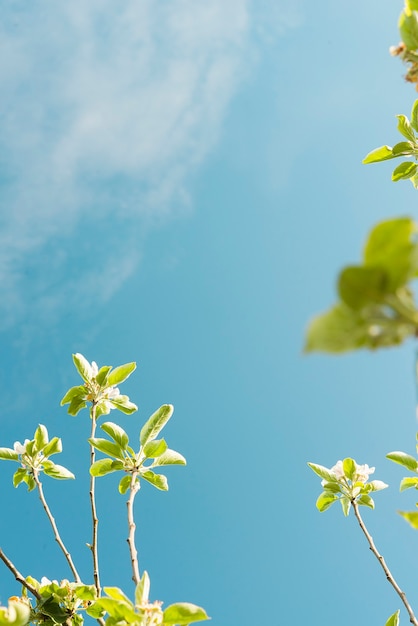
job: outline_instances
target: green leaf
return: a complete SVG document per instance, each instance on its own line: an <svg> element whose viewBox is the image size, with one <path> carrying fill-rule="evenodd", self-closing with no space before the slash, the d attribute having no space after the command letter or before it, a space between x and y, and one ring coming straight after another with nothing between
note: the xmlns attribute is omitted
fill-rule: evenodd
<svg viewBox="0 0 418 626"><path fill-rule="evenodd" d="M369 508L374 509L374 502L372 498L368 495L367 494L363 494L357 498L357 503L360 505L368 506Z"/></svg>
<svg viewBox="0 0 418 626"><path fill-rule="evenodd" d="M73 479L75 478L74 474L64 467L60 465L54 463L51 461L44 460L42 464L43 468L45 474L53 478L58 479Z"/></svg>
<svg viewBox="0 0 418 626"><path fill-rule="evenodd" d="M417 224L410 218L396 218L383 221L376 225L369 234L364 251L364 261L367 266L377 266L385 269L389 278L388 290L394 292L403 285L418 272L418 246L413 239L417 230Z"/></svg>
<svg viewBox="0 0 418 626"><path fill-rule="evenodd" d="M414 130L418 132L418 98L414 103L412 108L411 115L411 126L412 126Z"/></svg>
<svg viewBox="0 0 418 626"><path fill-rule="evenodd" d="M410 142L405 142L404 141L397 143L392 149L392 154L397 157L398 156L406 156L410 155L414 153L414 145Z"/></svg>
<svg viewBox="0 0 418 626"><path fill-rule="evenodd" d="M168 484L166 476L160 474L156 474L148 469L140 472L141 478L143 478L158 489L160 490L167 491L168 489Z"/></svg>
<svg viewBox="0 0 418 626"><path fill-rule="evenodd" d="M415 11L409 12L404 11L406 10L402 11L398 22L398 26L400 34L401 39L405 45L409 50L414 50L418 48L418 17Z"/></svg>
<svg viewBox="0 0 418 626"><path fill-rule="evenodd" d="M0 448L0 459L3 460L11 460L18 461L19 456L17 452L16 453L13 449L7 448Z"/></svg>
<svg viewBox="0 0 418 626"><path fill-rule="evenodd" d="M69 615L67 611L59 605L59 600L54 599L53 597L48 597L50 598L45 599L41 606L42 613L44 613L52 618L56 623L63 624L67 619Z"/></svg>
<svg viewBox="0 0 418 626"><path fill-rule="evenodd" d="M140 442L143 447L150 441L155 439L173 414L174 406L167 404L163 405L150 417L141 430L140 435Z"/></svg>
<svg viewBox="0 0 418 626"><path fill-rule="evenodd" d="M117 444L108 440L101 438L91 438L93 439L88 439L89 443L95 448L101 452L108 455L119 459L123 461L124 460L124 456L122 448Z"/></svg>
<svg viewBox="0 0 418 626"><path fill-rule="evenodd" d="M22 482L26 483L29 492L35 489L36 485L35 481L32 475L32 474L25 473L25 474L23 477Z"/></svg>
<svg viewBox="0 0 418 626"><path fill-rule="evenodd" d="M110 473L123 469L124 465L121 461L117 461L109 458L104 458L106 459L101 459L92 464L90 468L90 474L96 477L103 476Z"/></svg>
<svg viewBox="0 0 418 626"><path fill-rule="evenodd" d="M406 161L399 165L393 170L392 175L392 179L395 183L400 180L412 178L417 172L418 168L418 164L414 162Z"/></svg>
<svg viewBox="0 0 418 626"><path fill-rule="evenodd" d="M13 477L13 483L14 487L16 487L23 481L25 476L26 476L27 471L23 468L18 468L14 474Z"/></svg>
<svg viewBox="0 0 418 626"><path fill-rule="evenodd" d="M140 581L136 587L135 592L135 605L140 605L144 603L148 602L149 598L150 586L150 581L148 573L144 571L143 575L140 580Z"/></svg>
<svg viewBox="0 0 418 626"><path fill-rule="evenodd" d="M392 159L397 157L392 152L392 148L386 145L375 149L366 155L362 162L363 164L367 164Z"/></svg>
<svg viewBox="0 0 418 626"><path fill-rule="evenodd" d="M86 402L84 397L78 396L72 399L67 410L70 415L76 416L81 410L87 406Z"/></svg>
<svg viewBox="0 0 418 626"><path fill-rule="evenodd" d="M414 529L418 529L418 512L410 512L398 511L398 512Z"/></svg>
<svg viewBox="0 0 418 626"><path fill-rule="evenodd" d="M76 597L82 600L89 601L94 601L97 597L96 590L94 585L89 585L79 584L75 589L75 593Z"/></svg>
<svg viewBox="0 0 418 626"><path fill-rule="evenodd" d="M54 454L62 452L62 443L60 438L56 437L54 437L45 447L43 451L44 456L47 457L51 456Z"/></svg>
<svg viewBox="0 0 418 626"><path fill-rule="evenodd" d="M405 0L405 6L408 10L409 11L418 11L418 0Z"/></svg>
<svg viewBox="0 0 418 626"><path fill-rule="evenodd" d="M345 496L342 496L340 499L341 504L344 516L347 517L349 514L351 507L351 503L350 499Z"/></svg>
<svg viewBox="0 0 418 626"><path fill-rule="evenodd" d="M84 356L78 353L72 355L74 364L78 372L85 382L87 382L93 378L93 371L90 363L86 360Z"/></svg>
<svg viewBox="0 0 418 626"><path fill-rule="evenodd" d="M40 424L36 430L34 435L35 445L37 450L40 451L46 446L49 440L48 432L46 427L45 426Z"/></svg>
<svg viewBox="0 0 418 626"><path fill-rule="evenodd" d="M186 626L194 622L210 619L203 608L190 603L178 603L168 606L163 613L163 621L164 625L169 625Z"/></svg>
<svg viewBox="0 0 418 626"><path fill-rule="evenodd" d="M339 499L337 495L333 492L325 491L320 494L321 495L317 498L316 505L317 509L321 512L325 511L335 502Z"/></svg>
<svg viewBox="0 0 418 626"><path fill-rule="evenodd" d="M124 450L128 447L129 439L127 433L118 425L114 423L110 422L106 422L101 425L101 429L107 434Z"/></svg>
<svg viewBox="0 0 418 626"><path fill-rule="evenodd" d="M125 414L131 414L138 410L138 406L129 400L128 396L124 395L120 395L115 398L109 400L114 407L119 410Z"/></svg>
<svg viewBox="0 0 418 626"><path fill-rule="evenodd" d="M345 458L343 461L343 470L345 475L348 479L353 480L355 476L356 472L356 465L353 459L349 458Z"/></svg>
<svg viewBox="0 0 418 626"><path fill-rule="evenodd" d="M118 488L119 492L119 493L124 494L127 492L130 487L131 483L131 476L130 474L125 476L120 480Z"/></svg>
<svg viewBox="0 0 418 626"><path fill-rule="evenodd" d="M122 592L120 588L114 587L104 587L104 592L112 599L124 602L130 605L132 605L132 604L128 597Z"/></svg>
<svg viewBox="0 0 418 626"><path fill-rule="evenodd" d="M150 441L143 447L143 452L146 458L156 458L161 456L167 449L167 445L166 440L163 439Z"/></svg>
<svg viewBox="0 0 418 626"><path fill-rule="evenodd" d="M68 403L70 403L73 398L78 397L85 397L87 394L86 388L83 386L74 386L68 390L62 399L60 405L62 406Z"/></svg>
<svg viewBox="0 0 418 626"><path fill-rule="evenodd" d="M393 451L395 452L387 453L386 457L394 462L399 464L403 466L412 471L417 471L418 467L418 463L416 459L412 456L403 452L399 451Z"/></svg>
<svg viewBox="0 0 418 626"><path fill-rule="evenodd" d="M386 626L399 626L399 620L400 610L397 610L395 613L390 616L385 625Z"/></svg>
<svg viewBox="0 0 418 626"><path fill-rule="evenodd" d="M152 463L152 467L171 465L186 465L186 459L179 453L171 449L167 449L162 455L155 459L156 460Z"/></svg>
<svg viewBox="0 0 418 626"><path fill-rule="evenodd" d="M325 480L329 482L335 483L338 481L333 473L331 473L329 469L321 465L308 462L308 466L319 476Z"/></svg>
<svg viewBox="0 0 418 626"><path fill-rule="evenodd" d="M132 362L117 367L112 370L108 377L107 384L109 386L116 386L120 384L126 380L136 368L136 362Z"/></svg>
<svg viewBox="0 0 418 626"><path fill-rule="evenodd" d="M350 266L343 269L339 276L338 285L338 290L341 300L348 306L354 309L361 309L370 304L374 304L383 300L387 289L388 278L385 269L378 267Z"/></svg>
<svg viewBox="0 0 418 626"><path fill-rule="evenodd" d="M414 131L408 119L405 115L397 115L398 121L398 125L397 130L406 138L414 143L416 139Z"/></svg>
<svg viewBox="0 0 418 626"><path fill-rule="evenodd" d="M105 614L105 609L100 606L97 602L93 602L95 603L89 605L86 610L86 613L91 617L95 619L97 619L101 617Z"/></svg>
<svg viewBox="0 0 418 626"><path fill-rule="evenodd" d="M403 478L400 484L400 490L401 492L406 490L410 488L414 488L418 489L418 477L407 477Z"/></svg>
<svg viewBox="0 0 418 626"><path fill-rule="evenodd" d="M110 386L108 382L108 374L112 368L111 366L102 366L99 370L97 375L96 376L96 381L100 386L105 387Z"/></svg>

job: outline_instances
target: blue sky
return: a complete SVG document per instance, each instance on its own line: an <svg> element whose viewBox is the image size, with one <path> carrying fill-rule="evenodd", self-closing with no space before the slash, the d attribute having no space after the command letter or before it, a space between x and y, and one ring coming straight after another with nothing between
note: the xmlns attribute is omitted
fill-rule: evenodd
<svg viewBox="0 0 418 626"><path fill-rule="evenodd" d="M314 505L321 485L305 464L309 460L329 466L347 455L376 467L376 476L392 488L376 495L376 511L364 513L375 540L415 606L418 602L414 579L418 537L396 514L397 509L414 507L413 495L397 493L402 473L384 458L394 448L414 453L415 419L414 346L374 354L360 353L338 358L302 355L304 330L310 317L333 304L335 278L342 265L358 261L367 232L378 219L415 213L418 196L409 183L391 183L390 166L362 166L361 159L371 148L396 141L396 113L409 113L416 93L402 82L402 65L387 52L399 40L395 23L403 3L359 2L314 4L305 0L240 0L108 2L3 1L0 30L1 152L0 304L2 409L1 446L32 436L38 422L63 439L62 463L77 473L76 482L44 482L59 527L86 581L90 580L89 513L86 486L88 416L69 417L58 403L68 387L78 382L70 355L77 351L102 365L138 361L138 369L123 388L139 406L139 413L119 420L134 441L145 419L162 403L174 403L175 413L165 432L170 446L185 454L189 466L169 471L170 492L160 493L145 485L137 498L137 517L140 566L150 571L153 599L191 601L206 607L214 626L295 623L382 623L400 606L351 517L345 520L336 508L320 516ZM1 546L23 573L61 579L69 573L53 543L36 494L11 487L12 464L2 464L0 485L5 511L0 520ZM132 593L126 540L125 502L110 476L99 481L100 544L103 582ZM0 601L19 590L4 567L0 571Z"/></svg>

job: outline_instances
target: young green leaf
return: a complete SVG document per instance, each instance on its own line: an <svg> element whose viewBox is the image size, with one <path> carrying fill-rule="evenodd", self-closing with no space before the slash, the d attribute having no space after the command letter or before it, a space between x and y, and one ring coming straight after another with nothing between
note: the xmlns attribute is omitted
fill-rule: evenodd
<svg viewBox="0 0 418 626"><path fill-rule="evenodd" d="M364 164L379 162L386 160L392 159L397 157L397 155L394 155L391 147L386 145L375 149L366 155L362 162Z"/></svg>
<svg viewBox="0 0 418 626"><path fill-rule="evenodd" d="M155 459L156 460L152 463L152 467L171 465L186 465L186 459L179 453L171 449L167 449L162 455Z"/></svg>
<svg viewBox="0 0 418 626"><path fill-rule="evenodd" d="M150 585L150 581L148 573L145 570L135 590L135 603L137 606L143 603L147 603L149 599Z"/></svg>
<svg viewBox="0 0 418 626"><path fill-rule="evenodd" d="M86 402L84 397L78 396L74 397L73 397L71 401L67 410L70 415L76 416L81 410L87 406Z"/></svg>
<svg viewBox="0 0 418 626"><path fill-rule="evenodd" d="M418 477L407 477L403 478L400 484L400 490L401 492L406 490L410 488L414 488L418 489Z"/></svg>
<svg viewBox="0 0 418 626"><path fill-rule="evenodd" d="M408 179L414 177L417 172L418 168L418 164L414 162L409 161L405 161L399 165L393 170L392 175L392 179L395 183L400 180Z"/></svg>
<svg viewBox="0 0 418 626"><path fill-rule="evenodd" d="M143 478L158 489L166 491L168 490L168 484L166 476L160 474L156 474L147 468L145 471L140 471L141 478Z"/></svg>
<svg viewBox="0 0 418 626"><path fill-rule="evenodd" d="M398 156L406 156L410 155L414 153L414 146L411 142L407 142L403 141L398 143L392 148L392 154L397 157Z"/></svg>
<svg viewBox="0 0 418 626"><path fill-rule="evenodd" d="M97 596L96 589L94 585L89 585L79 584L75 589L75 593L76 597L82 600L89 601L94 601Z"/></svg>
<svg viewBox="0 0 418 626"><path fill-rule="evenodd" d="M349 480L353 480L356 473L356 464L354 460L350 458L345 458L343 461L343 470L345 475Z"/></svg>
<svg viewBox="0 0 418 626"><path fill-rule="evenodd" d="M146 458L156 458L161 456L167 449L167 445L166 440L163 439L150 441L143 447L143 452Z"/></svg>
<svg viewBox="0 0 418 626"><path fill-rule="evenodd" d="M210 619L203 608L190 603L177 603L169 606L163 611L163 624L166 625L186 626L195 622Z"/></svg>
<svg viewBox="0 0 418 626"><path fill-rule="evenodd" d="M46 446L49 440L48 432L46 427L43 425L39 425L35 432L34 438L35 442L36 450L40 451Z"/></svg>
<svg viewBox="0 0 418 626"><path fill-rule="evenodd" d="M155 439L171 417L173 413L174 407L171 405L167 404L161 406L147 421L141 430L140 435L140 442L143 447L150 441Z"/></svg>
<svg viewBox="0 0 418 626"><path fill-rule="evenodd" d="M80 385L81 386L75 386L69 389L64 396L61 401L60 405L62 406L68 403L70 403L73 398L77 397L84 398L86 395L86 389L84 386Z"/></svg>
<svg viewBox="0 0 418 626"><path fill-rule="evenodd" d="M346 305L356 310L361 309L368 305L382 302L387 291L388 277L385 270L379 267L350 266L343 269L340 274L338 281L338 292L341 299Z"/></svg>
<svg viewBox="0 0 418 626"><path fill-rule="evenodd" d="M317 498L316 505L317 509L321 512L325 511L335 502L339 499L337 495L333 492L325 491L320 494L321 495Z"/></svg>
<svg viewBox="0 0 418 626"><path fill-rule="evenodd" d="M418 529L418 512L408 512L398 511L398 512L414 529Z"/></svg>
<svg viewBox="0 0 418 626"><path fill-rule="evenodd" d="M124 460L124 456L122 448L118 444L102 438L91 438L93 439L88 439L89 443L95 448L101 452L108 455L119 459L123 461Z"/></svg>
<svg viewBox="0 0 418 626"><path fill-rule="evenodd" d="M383 221L377 224L370 232L364 250L364 261L367 266L376 266L384 268L389 278L388 290L393 293L416 275L418 268L418 246L414 239L417 228L417 224L410 218L403 217Z"/></svg>
<svg viewBox="0 0 418 626"><path fill-rule="evenodd" d="M18 453L13 450L14 449L6 448L0 448L0 459L3 460L12 460L17 461L19 457L18 458Z"/></svg>
<svg viewBox="0 0 418 626"><path fill-rule="evenodd" d="M117 367L112 370L108 377L107 382L107 386L116 386L120 384L126 380L136 368L136 362L132 362Z"/></svg>
<svg viewBox="0 0 418 626"><path fill-rule="evenodd" d="M108 382L108 374L112 368L111 366L102 366L98 372L96 376L96 381L100 386L105 387L110 386Z"/></svg>
<svg viewBox="0 0 418 626"><path fill-rule="evenodd" d="M110 422L105 422L100 426L103 431L108 434L124 451L128 445L129 439L127 433L118 425L114 423Z"/></svg>
<svg viewBox="0 0 418 626"><path fill-rule="evenodd" d="M128 597L118 588L116 587L105 587L104 590L107 595L111 598L120 601L125 602L128 604L132 604Z"/></svg>
<svg viewBox="0 0 418 626"><path fill-rule="evenodd" d="M117 461L109 458L104 458L106 459L101 459L92 464L90 468L90 474L96 477L103 476L110 473L123 469L124 465L121 461Z"/></svg>
<svg viewBox="0 0 418 626"><path fill-rule="evenodd" d="M64 467L60 465L56 464L51 461L44 461L42 465L43 465L43 469L45 474L53 478L58 479L73 479L75 478L74 474Z"/></svg>
<svg viewBox="0 0 418 626"><path fill-rule="evenodd" d="M345 496L342 496L340 499L341 504L344 516L347 517L349 514L351 507L351 502L349 498Z"/></svg>
<svg viewBox="0 0 418 626"><path fill-rule="evenodd" d="M321 465L309 462L308 461L308 466L319 476L329 482L337 482L336 476L332 473L331 474L330 470L325 467Z"/></svg>
<svg viewBox="0 0 418 626"><path fill-rule="evenodd" d="M386 626L399 626L399 618L400 610L397 610L395 613L390 616L385 625Z"/></svg>
<svg viewBox="0 0 418 626"><path fill-rule="evenodd" d="M416 50L418 47L418 17L415 11L407 12L404 10L399 17L398 26L401 38L402 41L409 50Z"/></svg>
<svg viewBox="0 0 418 626"><path fill-rule="evenodd" d="M16 487L23 481L25 476L26 476L26 469L22 468L18 468L14 474L13 477L13 483L14 487Z"/></svg>
<svg viewBox="0 0 418 626"><path fill-rule="evenodd" d="M35 481L32 475L33 474L29 474L25 473L25 474L23 477L22 482L25 482L29 491L33 491L35 489L36 485Z"/></svg>
<svg viewBox="0 0 418 626"><path fill-rule="evenodd" d="M368 495L367 494L363 494L357 498L357 503L360 505L368 506L370 508L374 509L374 502L372 498Z"/></svg>
<svg viewBox="0 0 418 626"><path fill-rule="evenodd" d="M412 471L417 471L418 467L418 463L416 459L410 455L400 451L393 451L395 452L388 453L385 457L403 466Z"/></svg>
<svg viewBox="0 0 418 626"><path fill-rule="evenodd" d="M44 456L47 457L51 456L54 454L62 452L62 444L61 439L57 438L59 437L54 437L45 447L43 451Z"/></svg>
<svg viewBox="0 0 418 626"><path fill-rule="evenodd" d="M128 396L124 395L120 395L116 397L109 400L109 401L115 408L128 415L133 413L138 410L138 406L129 400Z"/></svg>
<svg viewBox="0 0 418 626"><path fill-rule="evenodd" d="M406 138L414 143L416 139L414 131L408 119L405 115L397 115L398 121L398 125L397 129Z"/></svg>
<svg viewBox="0 0 418 626"><path fill-rule="evenodd" d="M130 474L125 476L120 480L118 487L119 493L123 494L122 495L126 493L130 487L131 483L131 476Z"/></svg>
<svg viewBox="0 0 418 626"><path fill-rule="evenodd" d="M74 364L78 372L85 382L90 381L93 376L93 372L90 363L86 360L84 356L78 353L72 355Z"/></svg>

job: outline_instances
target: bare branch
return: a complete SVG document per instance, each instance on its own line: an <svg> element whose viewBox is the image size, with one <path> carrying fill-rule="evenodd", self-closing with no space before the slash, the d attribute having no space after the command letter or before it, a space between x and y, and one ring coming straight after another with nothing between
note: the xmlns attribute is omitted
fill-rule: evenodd
<svg viewBox="0 0 418 626"><path fill-rule="evenodd" d="M133 508L135 496L140 487L137 478L138 472L132 472L129 497L127 501L127 510L129 534L127 540L129 547L133 575L132 576L135 585L139 585L140 577L138 562L138 555L135 544L135 534L136 526L134 520Z"/></svg>
<svg viewBox="0 0 418 626"><path fill-rule="evenodd" d="M11 561L7 558L1 548L0 551L0 558L12 573L17 581L21 583L38 601L41 597L37 590L31 585L29 584L23 576L17 569Z"/></svg>

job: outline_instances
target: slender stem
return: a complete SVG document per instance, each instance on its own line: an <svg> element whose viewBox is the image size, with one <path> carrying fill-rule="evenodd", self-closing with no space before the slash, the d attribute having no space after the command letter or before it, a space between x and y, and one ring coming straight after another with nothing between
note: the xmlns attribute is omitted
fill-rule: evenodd
<svg viewBox="0 0 418 626"><path fill-rule="evenodd" d="M17 569L11 561L7 558L2 549L0 549L0 558L8 568L13 574L16 580L22 584L38 601L41 597L37 590L31 585L29 584L23 576Z"/></svg>
<svg viewBox="0 0 418 626"><path fill-rule="evenodd" d="M140 577L138 562L138 555L135 544L135 534L136 526L134 520L133 508L135 496L139 489L139 485L137 478L138 473L134 471L132 474L130 486L130 493L127 502L127 510L129 534L127 540L129 547L133 575L132 578L135 584L138 585Z"/></svg>
<svg viewBox="0 0 418 626"><path fill-rule="evenodd" d="M370 549L379 562L385 574L388 581L392 586L400 598L406 609L410 618L410 622L416 626L418 626L418 621L407 599L406 594L402 591L392 575L382 555L378 551L370 534L368 531L360 514L358 504L355 499L351 499L351 503L353 507L354 513L363 532L368 542Z"/></svg>
<svg viewBox="0 0 418 626"><path fill-rule="evenodd" d="M52 527L55 539L62 551L74 576L76 582L81 582L81 579L73 562L71 555L64 544L61 538L54 518L50 510L45 498L41 481L39 479L38 472L34 469L33 475L38 491L41 502Z"/></svg>
<svg viewBox="0 0 418 626"><path fill-rule="evenodd" d="M90 478L90 498L92 518L92 543L90 547L92 553L93 563L93 573L95 586L98 597L100 596L101 590L98 559L98 521L95 498L95 477L91 475ZM91 417L92 423L91 434L91 438L94 438L96 429L96 405L93 401L91 409ZM90 444L90 466L92 466L95 461L95 448Z"/></svg>

